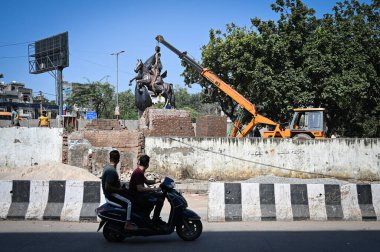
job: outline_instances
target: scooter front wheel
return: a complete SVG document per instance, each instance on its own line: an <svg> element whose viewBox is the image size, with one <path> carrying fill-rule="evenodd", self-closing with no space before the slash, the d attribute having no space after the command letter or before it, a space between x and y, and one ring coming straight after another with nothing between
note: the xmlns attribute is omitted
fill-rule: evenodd
<svg viewBox="0 0 380 252"><path fill-rule="evenodd" d="M187 241L192 241L196 239L201 235L203 227L202 224L203 223L199 220L182 220L181 222L176 225L176 231L179 237L184 240Z"/></svg>
<svg viewBox="0 0 380 252"><path fill-rule="evenodd" d="M120 231L119 232L117 227L113 225L108 222L107 222L104 227L103 230L103 235L107 241L112 242L122 242L125 238L125 237Z"/></svg>

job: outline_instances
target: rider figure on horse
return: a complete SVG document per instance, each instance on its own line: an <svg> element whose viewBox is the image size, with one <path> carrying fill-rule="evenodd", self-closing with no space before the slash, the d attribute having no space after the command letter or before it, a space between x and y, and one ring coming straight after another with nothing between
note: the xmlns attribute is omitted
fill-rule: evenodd
<svg viewBox="0 0 380 252"><path fill-rule="evenodd" d="M160 78L157 78L160 76L162 68L162 64L160 58L161 57L160 48L161 47L157 46L155 47L154 64L151 65L151 67L150 71L152 75L151 86L154 93L157 93L157 91L162 91L162 87L161 87L158 85L161 85L162 86L163 82L164 81Z"/></svg>
<svg viewBox="0 0 380 252"><path fill-rule="evenodd" d="M153 92L155 96L163 97L165 100L165 108L169 103L171 108L175 108L175 100L174 93L173 84L164 82L164 79L167 75L167 71L161 74L162 67L161 58L160 47L156 45L155 50L155 54L150 57L143 63L141 59L138 59L136 66L134 70L137 74L134 78L130 80L129 85L131 86L133 81L136 80L136 90L139 90L138 96L141 96L144 91L144 85L148 90ZM141 105L139 101L137 106L142 111L147 107L151 106L151 101L150 103L142 102ZM137 100L141 100L141 97L135 99Z"/></svg>

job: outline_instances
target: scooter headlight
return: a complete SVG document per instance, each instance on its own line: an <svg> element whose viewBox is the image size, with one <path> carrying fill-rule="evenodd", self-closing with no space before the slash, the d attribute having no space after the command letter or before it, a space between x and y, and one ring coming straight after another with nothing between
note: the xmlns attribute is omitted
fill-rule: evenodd
<svg viewBox="0 0 380 252"><path fill-rule="evenodd" d="M165 188L171 189L175 188L175 184L174 180L168 177L165 177L165 178L161 185L162 186Z"/></svg>

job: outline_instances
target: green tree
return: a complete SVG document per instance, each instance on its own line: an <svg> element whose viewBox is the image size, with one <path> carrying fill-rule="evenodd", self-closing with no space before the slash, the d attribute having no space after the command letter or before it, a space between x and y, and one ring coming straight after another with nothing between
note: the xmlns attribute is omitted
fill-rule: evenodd
<svg viewBox="0 0 380 252"><path fill-rule="evenodd" d="M114 116L115 103L114 96L115 92L113 87L107 82L103 83L99 81L94 81L96 82L91 82L75 89L71 95L67 100L67 104L71 107L76 104L80 107L87 108L96 111L98 118L113 118Z"/></svg>
<svg viewBox="0 0 380 252"><path fill-rule="evenodd" d="M120 116L121 119L130 120L137 120L138 118L138 113L137 109L135 105L135 99L134 95L130 89L128 91L122 92L119 95Z"/></svg>
<svg viewBox="0 0 380 252"><path fill-rule="evenodd" d="M190 94L185 87L182 87L176 86L175 90L176 106L180 109L186 107L191 107L196 110L200 111L202 106L201 100L200 98L200 94Z"/></svg>
<svg viewBox="0 0 380 252"><path fill-rule="evenodd" d="M357 1L344 1L335 5L333 15L325 15L319 30L314 36L314 47L318 48L321 59L318 63L309 61L309 69L316 69L318 65L323 67L322 78L317 79L320 86L319 99L325 103L330 115L329 125L343 134L347 136L380 137L380 36L380 28L379 1L374 1L370 4L361 4Z"/></svg>
<svg viewBox="0 0 380 252"><path fill-rule="evenodd" d="M317 107L327 107L329 116L328 127L343 136L380 137L380 83L380 43L380 33L379 0L373 0L371 4L360 3L356 0L338 2L333 9L333 14L325 14L321 19L315 18L315 11L309 8L300 0L278 0L272 5L272 9L280 14L279 21L263 21L258 18L251 18L251 28L238 27L234 24L227 24L225 31L210 29L210 42L202 47L202 64L213 71L251 102L264 107L263 114L279 122L290 121L291 108L312 106ZM224 110L233 118L238 115L235 102L208 83L187 66L182 74L187 84L196 82L203 86L208 98L203 101L212 102L219 101ZM250 120L246 113L243 119Z"/></svg>
<svg viewBox="0 0 380 252"><path fill-rule="evenodd" d="M205 96L201 94L203 93L198 93L190 94L185 87L181 87L177 86L175 89L176 104L176 108L186 110L190 112L192 119L193 122L195 122L197 117L203 115L217 113L220 111L220 107L218 103L206 103L204 102Z"/></svg>
<svg viewBox="0 0 380 252"><path fill-rule="evenodd" d="M179 109L185 110L189 112L192 119L192 122L195 122L197 117L201 114L201 105L202 105L198 94L190 94L188 93L186 88L177 86L175 90L176 104L176 108Z"/></svg>

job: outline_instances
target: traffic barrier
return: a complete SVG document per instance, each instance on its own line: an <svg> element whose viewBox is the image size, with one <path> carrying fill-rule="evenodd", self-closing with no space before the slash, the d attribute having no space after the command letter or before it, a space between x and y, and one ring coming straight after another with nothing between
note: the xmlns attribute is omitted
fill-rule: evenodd
<svg viewBox="0 0 380 252"><path fill-rule="evenodd" d="M373 221L380 220L380 184L346 184L342 185L336 184L269 184L247 183L222 183L217 182L209 184L208 207L208 221L218 222L231 221L295 221L300 220L323 221L338 220Z"/></svg>
<svg viewBox="0 0 380 252"><path fill-rule="evenodd" d="M269 184L247 183L223 183L215 182L209 184L208 207L208 221L291 221L302 220L323 221L338 220L373 221L380 220L380 184ZM14 180L12 181L0 181L0 218L12 220L46 220L69 221L89 221L94 222L98 221L94 210L105 201L101 186L100 181L54 181Z"/></svg>
<svg viewBox="0 0 380 252"><path fill-rule="evenodd" d="M84 221L97 222L95 211L97 207L105 202L104 196L101 190L101 185L99 181L54 181L14 180L12 181L0 181L0 218L12 220L47 220L70 221Z"/></svg>
<svg viewBox="0 0 380 252"><path fill-rule="evenodd" d="M50 181L30 180L0 180L0 219L17 220L45 220L68 221L87 221L94 222L99 221L95 213L95 209L106 202L101 187L100 181L90 181L54 180ZM207 192L207 184L196 185L192 184L178 184L177 189L184 192Z"/></svg>

